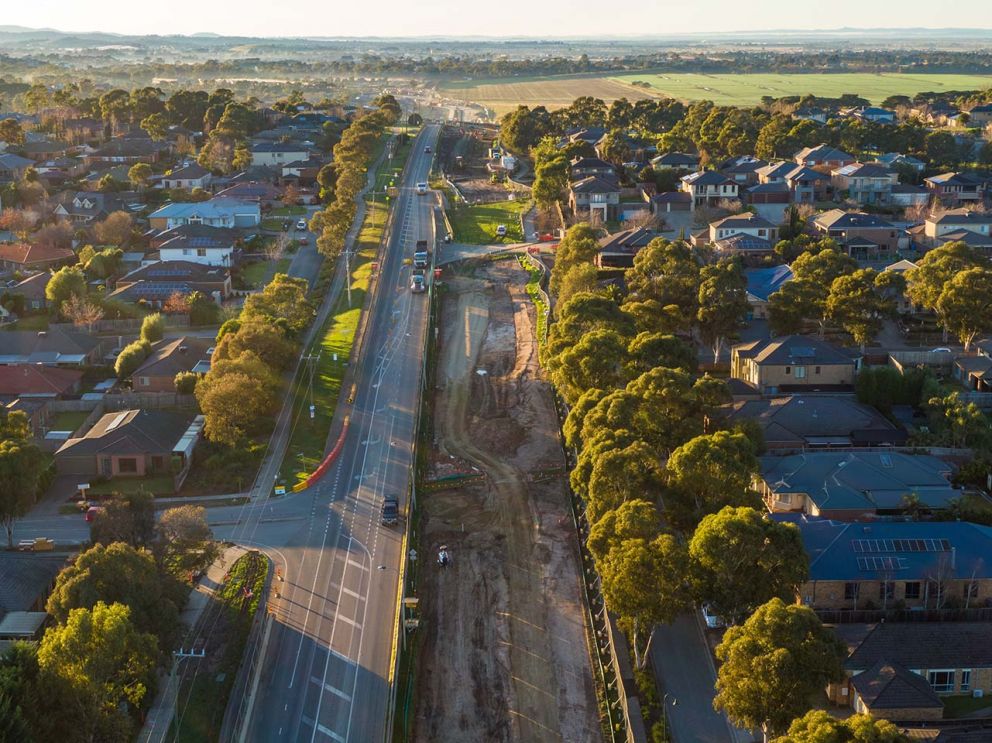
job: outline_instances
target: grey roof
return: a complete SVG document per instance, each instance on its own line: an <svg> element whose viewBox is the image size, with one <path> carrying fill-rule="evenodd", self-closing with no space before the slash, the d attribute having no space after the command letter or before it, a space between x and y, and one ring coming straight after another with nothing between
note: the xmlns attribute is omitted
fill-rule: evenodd
<svg viewBox="0 0 992 743"><path fill-rule="evenodd" d="M642 227L611 234L599 240L600 252L605 253L618 253L633 254L645 246L659 235L654 231Z"/></svg>
<svg viewBox="0 0 992 743"><path fill-rule="evenodd" d="M920 675L911 671L898 662L881 659L869 669L854 676L851 680L852 685L865 704L872 710L889 709L897 710L915 708L943 708L943 703L931 687L928 681Z"/></svg>
<svg viewBox="0 0 992 743"><path fill-rule="evenodd" d="M945 211L935 218L928 216L927 221L937 225L951 224L958 225L985 225L992 224L992 215L988 215L979 213L965 209L954 209Z"/></svg>
<svg viewBox="0 0 992 743"><path fill-rule="evenodd" d="M985 179L974 174L965 172L949 172L926 178L925 181L936 185L959 185L971 187L976 187L982 184Z"/></svg>
<svg viewBox="0 0 992 743"><path fill-rule="evenodd" d="M763 430L766 443L801 446L828 443L844 443L848 445L883 440L889 443L901 442L906 439L906 433L895 426L873 408L847 398L815 395L796 395L741 402L733 405L728 416L731 421L742 418L756 421Z"/></svg>
<svg viewBox="0 0 992 743"><path fill-rule="evenodd" d="M163 177L168 180L193 180L200 179L209 174L211 172L194 161L181 167L176 168Z"/></svg>
<svg viewBox="0 0 992 743"><path fill-rule="evenodd" d="M813 364L820 365L853 365L854 361L851 355L827 342L814 337L794 335L789 335L770 339L758 340L735 346L734 350L742 357L752 357L759 364L778 365Z"/></svg>
<svg viewBox="0 0 992 743"><path fill-rule="evenodd" d="M674 167L697 167L701 158L697 155L677 152L667 152L659 155L651 159L651 164Z"/></svg>
<svg viewBox="0 0 992 743"><path fill-rule="evenodd" d="M951 231L940 236L939 240L943 243L952 242L963 242L972 247L977 248L988 248L992 247L992 235L986 235L980 234L971 230L963 229Z"/></svg>
<svg viewBox="0 0 992 743"><path fill-rule="evenodd" d="M954 468L933 456L915 456L898 452L847 452L815 451L783 457L762 457L761 462L761 476L771 491L778 494L806 494L819 511L855 511L859 513L873 513L879 511L901 512L905 496L916 495L924 506L935 509L944 509L962 493L950 484L948 476Z"/></svg>
<svg viewBox="0 0 992 743"><path fill-rule="evenodd" d="M30 331L6 331L0 338L0 363L62 363L65 357L70 357L69 363L77 363L76 358L88 355L99 346L101 340L87 334L69 330L58 329L38 332Z"/></svg>
<svg viewBox="0 0 992 743"><path fill-rule="evenodd" d="M770 163L758 169L757 172L760 177L771 178L783 178L795 171L804 168L794 162L784 161L776 162Z"/></svg>
<svg viewBox="0 0 992 743"><path fill-rule="evenodd" d="M895 171L880 163L864 163L856 162L839 168L833 171L835 174L847 177L870 178L893 178L897 175Z"/></svg>
<svg viewBox="0 0 992 743"><path fill-rule="evenodd" d="M769 517L777 521L792 523L799 528L805 549L810 559L809 581L907 580L911 581L932 579L938 573L949 580L992 579L992 562L987 558L992 551L992 528L967 522L955 521L898 521L844 522L796 513L772 513ZM905 662L902 658L889 656L894 660ZM866 668L879 659L872 658ZM992 653L992 642L987 645ZM907 663L912 669L918 666Z"/></svg>
<svg viewBox="0 0 992 743"><path fill-rule="evenodd" d="M828 229L873 228L892 229L893 225L879 216L862 212L847 212L841 209L833 209L815 217L814 223Z"/></svg>
<svg viewBox="0 0 992 743"><path fill-rule="evenodd" d="M719 172L711 170L704 170L681 177L681 181L690 185L721 185L730 184L737 185L736 182L728 178Z"/></svg>
<svg viewBox="0 0 992 743"><path fill-rule="evenodd" d="M46 596L51 585L57 575L65 565L66 559L65 555L26 553L0 551L0 612L31 610L37 600Z"/></svg>
<svg viewBox="0 0 992 743"><path fill-rule="evenodd" d="M747 191L749 194L772 193L790 193L790 188L787 182L781 181L772 181L774 182L760 183L748 188Z"/></svg>
<svg viewBox="0 0 992 743"><path fill-rule="evenodd" d="M138 369L133 373L132 377L151 376L164 376L172 378L181 371L191 371L201 360L209 359L208 349L215 344L214 338L203 338L195 336L183 337L173 339L163 339L153 344L151 353Z"/></svg>
<svg viewBox="0 0 992 743"><path fill-rule="evenodd" d="M13 170L26 168L35 164L33 160L11 153L4 153L0 155L0 168Z"/></svg>
<svg viewBox="0 0 992 743"><path fill-rule="evenodd" d="M575 170L594 169L601 170L606 169L612 172L614 168L612 164L602 159L593 157L587 157L574 160L570 165L570 169Z"/></svg>
<svg viewBox="0 0 992 743"><path fill-rule="evenodd" d="M657 203L691 202L692 198L691 194L679 191L669 191L655 194L651 196L651 200Z"/></svg>
<svg viewBox="0 0 992 743"><path fill-rule="evenodd" d="M310 147L296 143L280 142L257 142L250 147L253 153L278 152L308 152Z"/></svg>
<svg viewBox="0 0 992 743"><path fill-rule="evenodd" d="M46 288L52 276L51 272L44 271L28 277L17 283L10 291L14 294L19 294L30 299L46 299Z"/></svg>
<svg viewBox="0 0 992 743"><path fill-rule="evenodd" d="M594 174L571 184L571 190L576 193L619 193L620 189L618 184L614 181Z"/></svg>
<svg viewBox="0 0 992 743"><path fill-rule="evenodd" d="M798 162L814 161L843 160L853 161L854 157L847 153L832 146L826 144L822 144L817 146L805 148L796 153L795 158Z"/></svg>
<svg viewBox="0 0 992 743"><path fill-rule="evenodd" d="M992 668L992 622L913 622L909 623L885 622L875 626L844 662L844 666L849 670L870 669L880 661L896 662L910 669L957 668Z"/></svg>
<svg viewBox="0 0 992 743"><path fill-rule="evenodd" d="M775 228L775 225L763 217L757 214L749 212L728 216L711 223L711 227L719 229L744 229Z"/></svg>
<svg viewBox="0 0 992 743"><path fill-rule="evenodd" d="M118 455L134 455L171 453L173 448L186 431L193 419L190 415L164 410L145 410L136 409L104 414L83 437L70 439L56 452L56 456L65 455L73 456L103 453Z"/></svg>

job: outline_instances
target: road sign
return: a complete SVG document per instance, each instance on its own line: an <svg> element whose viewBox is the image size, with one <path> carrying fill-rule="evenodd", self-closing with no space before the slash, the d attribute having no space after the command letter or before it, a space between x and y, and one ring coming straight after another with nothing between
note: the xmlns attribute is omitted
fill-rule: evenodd
<svg viewBox="0 0 992 743"><path fill-rule="evenodd" d="M310 418L313 419L315 418L315 405L311 404L309 407Z"/></svg>
<svg viewBox="0 0 992 743"><path fill-rule="evenodd" d="M285 495L286 491L286 490L285 486L279 485L280 486L275 486L274 490L274 494L277 495Z"/></svg>

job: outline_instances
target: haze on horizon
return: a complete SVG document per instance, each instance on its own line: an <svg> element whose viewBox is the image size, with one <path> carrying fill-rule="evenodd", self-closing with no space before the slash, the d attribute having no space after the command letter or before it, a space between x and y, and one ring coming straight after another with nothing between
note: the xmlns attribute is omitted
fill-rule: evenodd
<svg viewBox="0 0 992 743"><path fill-rule="evenodd" d="M743 6L738 0L714 0L692 3L681 0L650 0L642 5L627 7L623 13L605 12L601 0L505 0L497 7L476 5L465 0L423 0L416 4L403 0L380 0L374 3L328 3L315 0L301 0L282 6L259 0L245 0L207 3L182 0L143 3L139 8L130 0L102 0L85 4L76 0L36 0L30 3L8 3L1 23L72 32L105 32L136 35L214 33L229 36L280 37L355 37L491 36L552 38L559 37L642 36L691 33L767 31L797 29L817 31L841 28L992 28L992 6L971 5L963 16L948 14L948 7L928 0L902 0L895 15L890 0L839 0L823 5L800 4L790 0L764 0Z"/></svg>

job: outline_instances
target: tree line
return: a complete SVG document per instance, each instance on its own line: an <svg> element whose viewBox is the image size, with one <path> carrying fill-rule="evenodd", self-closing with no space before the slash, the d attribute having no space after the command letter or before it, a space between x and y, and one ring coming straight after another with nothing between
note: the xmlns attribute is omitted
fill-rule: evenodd
<svg viewBox="0 0 992 743"><path fill-rule="evenodd" d="M569 483L582 502L588 527L587 545L601 579L605 600L630 635L637 665L645 664L644 641L656 623L669 623L702 602L733 625L716 651L721 662L715 703L737 724L780 735L795 727L793 741L805 740L802 730L809 697L840 677L843 648L809 608L793 605L799 588L808 576L808 559L797 527L769 519L753 486L763 442L759 428L746 422L727 427L718 410L732 398L724 381L698 374L693 342L697 337L713 343L733 337L747 309L741 265L683 243L656 239L638 253L624 277L624 290L600 288L592 261L599 247L592 229L584 223L571 228L559 245L550 283L558 305L542 360L553 383L570 408L563 426L564 442L576 455ZM766 667L768 656L778 659L774 668ZM858 720L858 725L887 726Z"/></svg>

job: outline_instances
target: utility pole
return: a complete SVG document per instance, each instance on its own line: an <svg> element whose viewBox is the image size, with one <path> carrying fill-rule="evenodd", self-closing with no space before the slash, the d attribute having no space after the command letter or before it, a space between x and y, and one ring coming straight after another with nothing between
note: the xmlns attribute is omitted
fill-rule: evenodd
<svg viewBox="0 0 992 743"><path fill-rule="evenodd" d="M309 375L308 387L310 403L309 406L309 413L312 420L315 416L314 391L313 385L316 366L319 361L322 351L315 356L311 353L304 357L307 364Z"/></svg>

